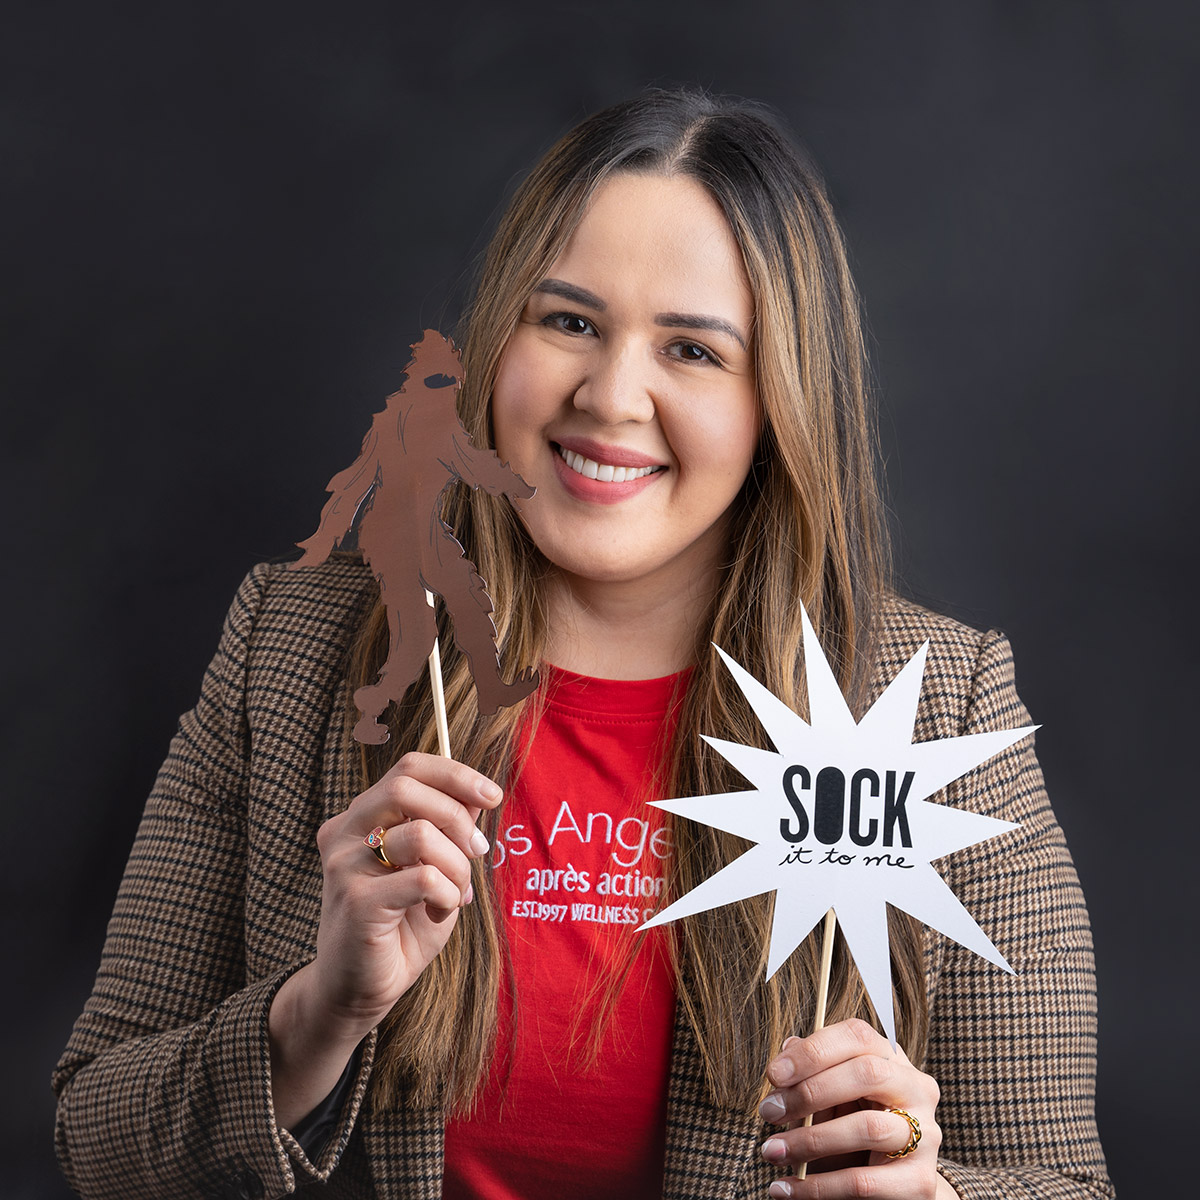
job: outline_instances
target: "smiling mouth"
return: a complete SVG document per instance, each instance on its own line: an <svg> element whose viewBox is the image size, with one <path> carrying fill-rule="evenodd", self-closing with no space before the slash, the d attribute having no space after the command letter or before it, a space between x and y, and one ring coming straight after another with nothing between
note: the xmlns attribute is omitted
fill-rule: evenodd
<svg viewBox="0 0 1200 1200"><path fill-rule="evenodd" d="M641 478L664 469L662 466L632 467L618 466L598 462L556 444L556 451L570 469L586 478L601 482L622 483Z"/></svg>

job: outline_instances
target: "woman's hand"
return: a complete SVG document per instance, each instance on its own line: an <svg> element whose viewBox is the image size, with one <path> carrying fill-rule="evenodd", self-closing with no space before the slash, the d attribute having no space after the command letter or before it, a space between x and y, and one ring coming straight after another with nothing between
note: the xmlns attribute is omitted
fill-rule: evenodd
<svg viewBox="0 0 1200 1200"><path fill-rule="evenodd" d="M771 1197L813 1197L821 1200L868 1195L906 1200L947 1200L956 1194L935 1170L942 1135L934 1117L940 1093L935 1079L917 1069L876 1030L856 1018L827 1027L806 1038L789 1038L766 1072L774 1089L760 1107L760 1114L770 1123L789 1127L766 1140L761 1152L767 1161L780 1165L817 1164L807 1179L783 1178L770 1185ZM906 1118L888 1109L904 1109L919 1123L921 1138L916 1148L903 1157L888 1158L908 1145L912 1131ZM815 1122L807 1129L799 1125L811 1113Z"/></svg>
<svg viewBox="0 0 1200 1200"><path fill-rule="evenodd" d="M373 786L355 798L346 810L323 824L317 838L323 869L322 909L315 958L283 984L272 1005L269 1020L272 1054L272 1083L278 1124L287 1126L312 1109L332 1089L358 1043L381 1021L448 941L460 908L471 901L471 860L485 855L490 846L474 824L482 808L494 808L502 798L501 789L486 777L453 759L409 752ZM377 826L384 829L383 851L394 869L381 862L363 840Z"/></svg>

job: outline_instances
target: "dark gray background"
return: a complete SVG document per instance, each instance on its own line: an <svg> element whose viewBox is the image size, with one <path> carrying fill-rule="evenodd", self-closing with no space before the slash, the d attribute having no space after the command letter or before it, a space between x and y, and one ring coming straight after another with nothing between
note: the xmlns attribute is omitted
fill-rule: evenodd
<svg viewBox="0 0 1200 1200"><path fill-rule="evenodd" d="M693 82L764 99L781 108L824 166L852 248L871 323L883 404L883 439L908 591L974 624L1003 627L1016 643L1019 688L1043 729L1038 748L1091 903L1101 972L1101 1127L1123 1197L1162 1196L1194 1150L1194 920L1194 626L1190 623L1196 512L1196 61L1192 6L1181 3L616 3L515 8L472 2L417 12L400 5L38 3L13 5L0 51L4 477L17 502L5 572L4 833L5 1004L4 1195L61 1197L51 1155L49 1071L91 984L108 911L144 797L180 711L190 706L231 593L245 570L312 531L329 475L349 461L423 325L450 325L487 225L519 172L570 123L648 83Z"/></svg>

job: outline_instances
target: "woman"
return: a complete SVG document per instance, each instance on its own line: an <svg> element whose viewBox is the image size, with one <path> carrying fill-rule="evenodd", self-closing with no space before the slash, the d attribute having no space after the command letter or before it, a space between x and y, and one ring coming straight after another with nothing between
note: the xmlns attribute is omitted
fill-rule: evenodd
<svg viewBox="0 0 1200 1200"><path fill-rule="evenodd" d="M1007 645L901 602L888 593L857 305L839 232L818 179L768 117L752 104L657 92L592 117L551 150L518 192L491 246L467 325L460 412L477 446L492 446L538 494L518 503L462 488L448 497L449 519L492 590L501 656L510 669L541 663L543 686L527 703L479 718L464 656L444 650L454 760L438 759L428 682L411 686L382 747L351 747L354 691L376 679L389 623L368 570L351 554L311 569L256 568L238 594L197 708L186 716L152 795L117 904L98 984L60 1065L59 1157L84 1196L278 1195L309 1185L333 1196L751 1195L928 1197L1110 1195L1092 1116L1094 996L1086 911L1026 742L947 789L946 801L1022 823L1019 835L951 857L945 874L1018 972L1015 980L893 913L891 935L900 1055L864 1021L872 1013L843 947L837 947L828 1027L811 1037L817 956L813 938L767 981L768 896L691 917L660 938L589 922L583 887L652 900L682 894L742 850L738 840L686 821L653 823L646 798L736 790L740 779L702 747L701 732L750 743L763 735L709 646L715 641L795 709L804 708L799 597L858 712L927 637L932 641L918 725L922 739L1023 724ZM779 1173L811 1160L807 1180Z"/></svg>

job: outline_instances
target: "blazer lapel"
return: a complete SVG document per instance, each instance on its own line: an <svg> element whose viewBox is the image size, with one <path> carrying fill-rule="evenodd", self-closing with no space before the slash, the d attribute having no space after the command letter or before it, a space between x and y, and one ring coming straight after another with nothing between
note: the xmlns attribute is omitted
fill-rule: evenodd
<svg viewBox="0 0 1200 1200"><path fill-rule="evenodd" d="M440 1108L414 1109L401 1106L393 1111L378 1111L368 1095L359 1116L365 1153L371 1169L375 1195L381 1200L440 1200L443 1169L443 1118ZM350 679L343 678L337 688L326 736L324 760L325 819L345 810L359 790L357 752L349 738L347 714L352 712Z"/></svg>
<svg viewBox="0 0 1200 1200"><path fill-rule="evenodd" d="M325 737L322 786L325 806L324 815L326 820L344 811L359 790L358 763L351 745L348 730L352 683L348 677L343 677L337 685Z"/></svg>
<svg viewBox="0 0 1200 1200"><path fill-rule="evenodd" d="M755 1147L761 1123L755 1112L742 1113L718 1108L706 1097L702 1059L694 1035L681 1004L677 1004L668 1099L666 1160L664 1178L664 1200L726 1200L735 1193L737 1183Z"/></svg>

